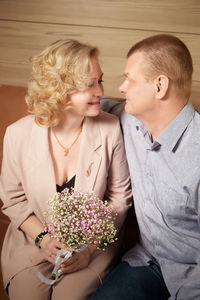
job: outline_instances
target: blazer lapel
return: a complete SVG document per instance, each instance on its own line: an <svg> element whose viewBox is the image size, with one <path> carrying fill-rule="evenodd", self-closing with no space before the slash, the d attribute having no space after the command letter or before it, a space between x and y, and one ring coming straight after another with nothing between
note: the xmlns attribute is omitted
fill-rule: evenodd
<svg viewBox="0 0 200 300"><path fill-rule="evenodd" d="M99 126L98 117L94 118L90 117L86 117L83 126L81 146L80 148L78 164L76 175L75 188L77 190L91 192L94 188L95 182L101 162L102 158L99 150L102 144L101 136Z"/></svg>

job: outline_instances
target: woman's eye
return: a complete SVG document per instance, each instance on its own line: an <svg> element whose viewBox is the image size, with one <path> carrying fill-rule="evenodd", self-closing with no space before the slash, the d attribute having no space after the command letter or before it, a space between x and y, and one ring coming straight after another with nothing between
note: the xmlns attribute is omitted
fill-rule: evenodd
<svg viewBox="0 0 200 300"><path fill-rule="evenodd" d="M91 83L87 86L90 88L94 87L94 83Z"/></svg>
<svg viewBox="0 0 200 300"><path fill-rule="evenodd" d="M96 82L93 82L89 84L88 87L89 88L91 88L95 86ZM101 78L99 81L98 79L98 84L102 84L103 82L103 80Z"/></svg>

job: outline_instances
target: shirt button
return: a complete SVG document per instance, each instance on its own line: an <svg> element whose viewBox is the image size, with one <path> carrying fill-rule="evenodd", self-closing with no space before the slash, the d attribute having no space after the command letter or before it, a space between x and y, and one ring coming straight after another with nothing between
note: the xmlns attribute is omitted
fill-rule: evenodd
<svg viewBox="0 0 200 300"><path fill-rule="evenodd" d="M165 262L162 258L160 261L161 266L162 265L166 264L165 263Z"/></svg>
<svg viewBox="0 0 200 300"><path fill-rule="evenodd" d="M147 176L152 177L152 176L151 172L147 171L146 174Z"/></svg>

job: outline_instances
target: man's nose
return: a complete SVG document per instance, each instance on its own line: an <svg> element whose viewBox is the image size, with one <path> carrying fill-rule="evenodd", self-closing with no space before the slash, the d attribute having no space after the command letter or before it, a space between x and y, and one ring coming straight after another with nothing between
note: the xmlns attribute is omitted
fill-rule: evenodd
<svg viewBox="0 0 200 300"><path fill-rule="evenodd" d="M119 90L120 93L125 93L125 82L124 82L120 85Z"/></svg>

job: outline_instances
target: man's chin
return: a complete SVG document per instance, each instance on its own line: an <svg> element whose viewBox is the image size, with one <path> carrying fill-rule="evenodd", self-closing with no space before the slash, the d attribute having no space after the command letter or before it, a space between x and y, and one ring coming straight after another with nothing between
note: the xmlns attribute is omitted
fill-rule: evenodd
<svg viewBox="0 0 200 300"><path fill-rule="evenodd" d="M126 113L131 114L132 114L131 110L128 104L126 102L124 109Z"/></svg>

